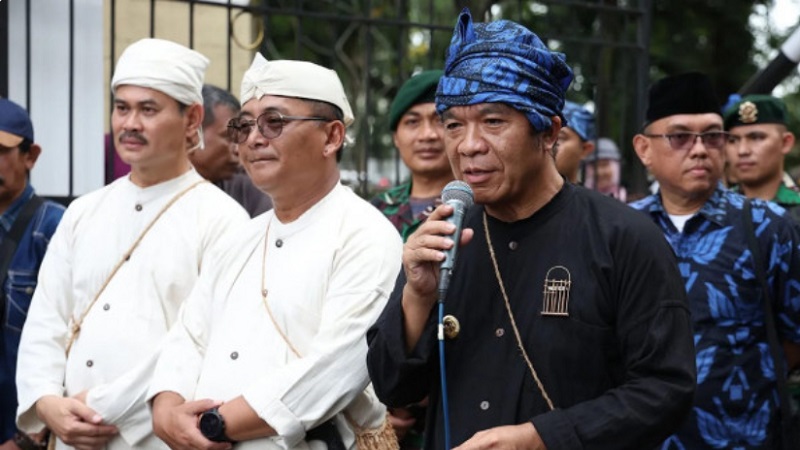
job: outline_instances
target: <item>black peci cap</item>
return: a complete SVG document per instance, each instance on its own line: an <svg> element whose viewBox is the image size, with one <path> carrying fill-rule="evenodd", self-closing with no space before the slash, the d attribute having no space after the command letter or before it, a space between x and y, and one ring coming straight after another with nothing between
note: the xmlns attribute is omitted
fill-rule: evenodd
<svg viewBox="0 0 800 450"><path fill-rule="evenodd" d="M651 85L649 90L648 105L645 117L645 126L661 118L681 114L700 114L713 113L720 114L720 105L716 96L710 80L707 75L697 72L693 72L664 78Z"/></svg>

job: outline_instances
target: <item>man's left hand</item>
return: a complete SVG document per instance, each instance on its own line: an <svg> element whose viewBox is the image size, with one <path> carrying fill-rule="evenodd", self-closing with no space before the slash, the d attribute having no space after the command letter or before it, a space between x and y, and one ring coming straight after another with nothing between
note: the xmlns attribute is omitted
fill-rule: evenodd
<svg viewBox="0 0 800 450"><path fill-rule="evenodd" d="M198 419L203 412L220 405L220 402L208 399L184 402L183 398L173 392L161 392L154 398L152 411L153 419L153 432L173 450L228 450L232 447L231 443L223 442L219 443L210 441L203 436L198 427Z"/></svg>
<svg viewBox="0 0 800 450"><path fill-rule="evenodd" d="M475 435L453 450L547 450L538 433L532 423L528 422L523 424L517 425L496 427L476 433Z"/></svg>

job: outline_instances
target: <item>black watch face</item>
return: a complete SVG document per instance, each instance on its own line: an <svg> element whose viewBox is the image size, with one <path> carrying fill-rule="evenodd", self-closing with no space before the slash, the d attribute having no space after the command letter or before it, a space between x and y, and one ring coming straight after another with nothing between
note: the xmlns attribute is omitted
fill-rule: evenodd
<svg viewBox="0 0 800 450"><path fill-rule="evenodd" d="M201 433L206 437L210 439L219 438L221 433L223 424L222 419L219 414L215 412L207 412L201 415L199 426Z"/></svg>

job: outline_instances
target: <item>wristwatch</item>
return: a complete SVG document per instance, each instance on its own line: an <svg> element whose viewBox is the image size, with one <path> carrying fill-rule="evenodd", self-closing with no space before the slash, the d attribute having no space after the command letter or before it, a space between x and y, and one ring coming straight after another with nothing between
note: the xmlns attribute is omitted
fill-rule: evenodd
<svg viewBox="0 0 800 450"><path fill-rule="evenodd" d="M225 422L223 417L219 412L217 407L205 411L201 414L199 422L199 428L203 436L209 440L215 442L225 442L234 443L234 441L228 438L225 434Z"/></svg>
<svg viewBox="0 0 800 450"><path fill-rule="evenodd" d="M18 431L13 438L15 444L22 450L39 450L47 448L47 436L50 434L46 434L44 439L40 442L35 440L27 434L20 431Z"/></svg>

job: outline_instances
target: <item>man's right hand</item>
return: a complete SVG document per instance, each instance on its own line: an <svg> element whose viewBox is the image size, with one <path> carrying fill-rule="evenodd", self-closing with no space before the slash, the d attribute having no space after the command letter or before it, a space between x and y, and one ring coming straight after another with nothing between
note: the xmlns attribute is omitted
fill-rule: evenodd
<svg viewBox="0 0 800 450"><path fill-rule="evenodd" d="M388 410L389 414L389 419L398 441L402 441L411 429L416 424L416 419L412 413L408 408L391 408Z"/></svg>
<svg viewBox="0 0 800 450"><path fill-rule="evenodd" d="M20 448L18 447L13 439L10 439L4 443L0 444L0 450L20 450Z"/></svg>
<svg viewBox="0 0 800 450"><path fill-rule="evenodd" d="M53 396L45 396L36 401L36 412L38 416L56 436L65 443L74 447L79 450L90 450L101 449L113 438L118 434L117 428L112 425L103 424L103 419L96 412L80 401L74 398Z"/></svg>
<svg viewBox="0 0 800 450"><path fill-rule="evenodd" d="M403 291L403 310L405 317L406 347L409 352L418 341L431 310L437 299L439 268L445 257L444 251L453 247L454 243L451 236L456 230L455 225L444 220L453 213L453 207L443 203L435 209L428 218L408 239L403 248L403 266L406 278L406 284ZM471 241L474 230L465 228L462 232L460 245L464 245Z"/></svg>
<svg viewBox="0 0 800 450"><path fill-rule="evenodd" d="M204 412L221 404L220 402L208 399L195 401L185 402L182 396L174 392L161 392L153 399L153 427L155 434L167 444L172 450L229 450L233 444L214 442L210 441L203 436L198 427L199 416Z"/></svg>

